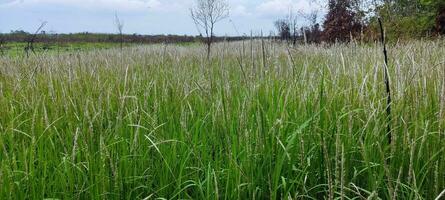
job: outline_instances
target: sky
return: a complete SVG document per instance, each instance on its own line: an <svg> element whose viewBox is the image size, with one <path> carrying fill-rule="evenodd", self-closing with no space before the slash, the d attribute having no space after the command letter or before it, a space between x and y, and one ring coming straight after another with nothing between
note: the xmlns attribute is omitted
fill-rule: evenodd
<svg viewBox="0 0 445 200"><path fill-rule="evenodd" d="M195 4L195 0L0 0L0 32L9 32L13 30L21 30L32 32L43 22L48 22L44 29L46 32L61 33L93 32L98 33L116 33L115 18L116 13L124 24L123 32L130 34L152 34L198 35L199 33L190 16L190 10ZM318 4L312 2L315 0L227 0L230 7L230 16L216 25L215 32L218 36L248 34L252 31L258 33L262 31L267 34L274 30L273 23L277 19L285 17L291 9L295 13L307 13L315 11L323 14L323 8ZM302 16L297 19L300 24L306 23Z"/></svg>

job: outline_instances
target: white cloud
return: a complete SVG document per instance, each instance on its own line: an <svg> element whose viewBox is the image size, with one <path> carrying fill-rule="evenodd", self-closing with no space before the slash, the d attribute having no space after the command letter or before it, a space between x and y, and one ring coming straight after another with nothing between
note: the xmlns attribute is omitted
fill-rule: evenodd
<svg viewBox="0 0 445 200"><path fill-rule="evenodd" d="M308 12L316 8L315 7L315 6L310 3L310 0L266 0L266 1L260 4L256 7L256 10L266 16L270 16L283 15L287 14L290 10L295 11Z"/></svg>
<svg viewBox="0 0 445 200"><path fill-rule="evenodd" d="M249 12L245 6L241 5L235 5L237 6L232 6L230 13L231 16L234 17L240 16L244 17L245 16L249 16L253 14Z"/></svg>

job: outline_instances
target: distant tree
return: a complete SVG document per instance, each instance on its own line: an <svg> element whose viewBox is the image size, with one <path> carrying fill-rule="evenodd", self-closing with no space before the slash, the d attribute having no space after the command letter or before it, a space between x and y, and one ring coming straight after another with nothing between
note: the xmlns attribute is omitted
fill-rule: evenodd
<svg viewBox="0 0 445 200"><path fill-rule="evenodd" d="M215 24L220 21L228 17L229 15L229 6L227 0L196 0L196 7L190 9L192 19L197 27L199 32L203 31L206 37L207 53L207 59L210 59L211 51L211 46L214 40L214 32Z"/></svg>
<svg viewBox="0 0 445 200"><path fill-rule="evenodd" d="M35 32L34 34L30 35L30 37L27 41L27 44L24 50L26 54L28 58L29 56L29 51L35 53L34 47L34 43L37 38L37 37L39 33L44 27L47 23L46 21L44 22L41 23L41 24Z"/></svg>
<svg viewBox="0 0 445 200"><path fill-rule="evenodd" d="M308 13L300 13L301 17L302 16L310 23L306 26L303 26L301 29L305 43L320 43L321 39L322 33L320 25L317 21L318 21L318 10L314 10Z"/></svg>
<svg viewBox="0 0 445 200"><path fill-rule="evenodd" d="M277 33L278 38L283 41L285 40L289 42L292 42L294 46L295 45L298 37L298 26L297 24L298 20L298 16L294 14L294 13L291 8L288 14L285 18L279 19L274 22L274 26L275 26Z"/></svg>
<svg viewBox="0 0 445 200"><path fill-rule="evenodd" d="M308 43L320 43L322 39L322 31L319 23L315 23L308 27L304 28L305 33L306 37Z"/></svg>
<svg viewBox="0 0 445 200"><path fill-rule="evenodd" d="M117 12L115 15L115 25L119 35L120 48L122 51L123 47L123 38L124 40L123 33L124 23L123 23L118 16Z"/></svg>
<svg viewBox="0 0 445 200"><path fill-rule="evenodd" d="M298 35L298 15L295 15L293 11L291 9L287 17L287 21L290 29L290 39L292 39L292 43L295 47L297 41Z"/></svg>
<svg viewBox="0 0 445 200"><path fill-rule="evenodd" d="M335 42L337 41L342 42L346 42L351 39L351 35L353 36L360 32L362 26L356 14L351 7L351 0L329 0L328 8L328 12L323 26L324 27L323 36L323 40L329 42Z"/></svg>
<svg viewBox="0 0 445 200"><path fill-rule="evenodd" d="M322 31L320 24L316 21L318 21L318 14L319 10L314 10L308 13L300 11L298 15L294 15L292 11L290 11L286 18L275 21L274 24L277 31L278 35L281 40L285 40L293 43L291 44L296 45L298 38L303 39L305 43L317 43L321 42ZM297 22L298 16L303 18L309 23L305 26L299 27Z"/></svg>
<svg viewBox="0 0 445 200"><path fill-rule="evenodd" d="M29 33L22 30L11 30L10 33L13 34L18 34L25 35L29 34Z"/></svg>
<svg viewBox="0 0 445 200"><path fill-rule="evenodd" d="M274 25L277 30L279 38L283 41L288 41L291 37L291 29L289 23L285 20L281 20L283 19L275 21Z"/></svg>

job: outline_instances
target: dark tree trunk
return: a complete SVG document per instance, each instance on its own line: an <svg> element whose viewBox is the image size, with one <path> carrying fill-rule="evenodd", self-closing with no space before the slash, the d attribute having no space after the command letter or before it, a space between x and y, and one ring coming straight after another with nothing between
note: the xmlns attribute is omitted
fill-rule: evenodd
<svg viewBox="0 0 445 200"><path fill-rule="evenodd" d="M207 60L210 60L211 52L211 46L213 42L213 25L211 25L210 30L210 35L208 36L207 47Z"/></svg>
<svg viewBox="0 0 445 200"><path fill-rule="evenodd" d="M436 19L436 30L439 34L444 35L445 33L445 8L441 10L438 15Z"/></svg>
<svg viewBox="0 0 445 200"><path fill-rule="evenodd" d="M207 60L210 60L211 50L212 37L211 35L207 42Z"/></svg>
<svg viewBox="0 0 445 200"><path fill-rule="evenodd" d="M124 37L123 39L123 35L124 34L120 33L120 48L122 52L123 46L123 41Z"/></svg>
<svg viewBox="0 0 445 200"><path fill-rule="evenodd" d="M387 119L387 131L388 143L391 144L392 142L392 132L391 125L392 121L391 112L391 107L392 103L391 94L388 65L388 58L386 46L385 34L382 22L380 18L378 20L380 26L381 34L381 42L383 46L384 61L385 65L384 70L384 77L386 89L387 97L387 105L386 109Z"/></svg>

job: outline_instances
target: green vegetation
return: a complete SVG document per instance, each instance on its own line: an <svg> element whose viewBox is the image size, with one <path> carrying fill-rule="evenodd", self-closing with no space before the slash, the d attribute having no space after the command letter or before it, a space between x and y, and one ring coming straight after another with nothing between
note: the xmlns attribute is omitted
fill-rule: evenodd
<svg viewBox="0 0 445 200"><path fill-rule="evenodd" d="M445 155L444 136L445 81L444 40L398 44L390 47L390 71L393 95L393 144L388 144L386 137L385 93L382 73L383 59L380 46L334 45L329 47L317 46L302 46L289 50L283 45L269 41L248 43L216 43L213 58L207 62L204 46L135 46L130 48L77 52L73 54L36 54L27 59L16 57L1 57L0 63L0 199L157 199L332 199L340 197L347 199L435 199L445 187Z"/></svg>
<svg viewBox="0 0 445 200"><path fill-rule="evenodd" d="M377 12L387 23L388 35L392 40L412 38L420 38L436 34L445 33L443 28L439 27L441 23L445 23L445 21L439 21L438 17L440 13L445 11L445 1L441 0L390 0L378 7ZM373 27L378 28L376 22Z"/></svg>
<svg viewBox="0 0 445 200"><path fill-rule="evenodd" d="M109 49L114 48L120 45L117 43L96 43L84 42L62 43L58 44L58 43L53 42L51 43L37 43L33 46L35 46L35 52L39 54L43 53L58 54L63 54L67 52L89 51L103 49ZM22 42L13 42L4 44L3 49L3 54L11 56L27 56L24 50L27 44L28 43ZM124 44L128 47L135 44Z"/></svg>
<svg viewBox="0 0 445 200"><path fill-rule="evenodd" d="M275 23L277 34L281 40L293 41L294 45L297 40L313 43L327 42L326 43L361 41L371 42L376 41L380 38L380 27L378 21L379 17L384 23L386 35L389 41L394 41L429 38L432 39L445 34L445 0L322 0L324 1L312 0L317 4L327 8L327 12L320 24L317 19L318 13L316 10L307 15L301 14L304 18L309 19L309 23L299 28L296 26L297 17L293 16L291 8L289 14L283 19L277 20Z"/></svg>

